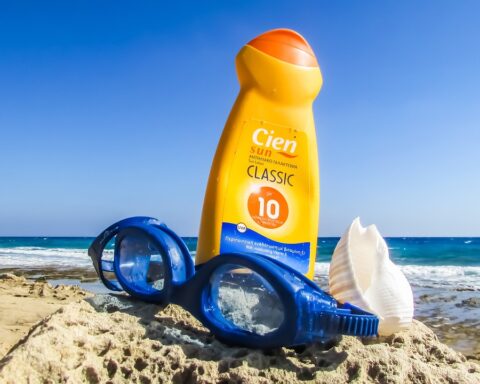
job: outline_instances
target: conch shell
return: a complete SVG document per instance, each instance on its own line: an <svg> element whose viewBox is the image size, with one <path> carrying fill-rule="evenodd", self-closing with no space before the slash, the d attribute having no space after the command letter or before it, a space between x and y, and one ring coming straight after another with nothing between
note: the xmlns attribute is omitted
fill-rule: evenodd
<svg viewBox="0 0 480 384"><path fill-rule="evenodd" d="M389 335L409 327L412 321L414 308L412 290L410 285L403 273L390 259L388 248L385 241L378 231L375 225L371 225L366 228L362 227L360 219L356 218L337 244L333 254L329 272L329 282L330 292L340 303L348 302L375 314L379 317L379 335Z"/></svg>

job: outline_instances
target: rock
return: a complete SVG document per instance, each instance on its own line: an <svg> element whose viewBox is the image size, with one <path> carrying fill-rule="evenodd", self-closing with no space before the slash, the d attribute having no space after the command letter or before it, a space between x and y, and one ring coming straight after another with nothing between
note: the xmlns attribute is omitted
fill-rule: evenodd
<svg viewBox="0 0 480 384"><path fill-rule="evenodd" d="M480 297L470 297L470 298L463 300L459 303L455 304L455 306L461 308L465 307L470 308L480 308Z"/></svg>
<svg viewBox="0 0 480 384"><path fill-rule="evenodd" d="M480 367L440 342L433 331L417 320L409 330L384 338L362 340L354 337L344 337L330 343L319 343L298 349L283 348L267 351L228 347L219 342L194 318L178 306L170 305L164 308L154 305L97 296L88 303L84 301L69 304L33 329L28 337L0 361L0 382L15 383L20 381L45 382L82 382L148 383L152 382L179 383L216 383L220 382L251 383L303 383L307 382L330 383L342 383L354 380L363 383L432 383L437 382L480 383ZM114 312L108 310L109 305L117 306Z"/></svg>

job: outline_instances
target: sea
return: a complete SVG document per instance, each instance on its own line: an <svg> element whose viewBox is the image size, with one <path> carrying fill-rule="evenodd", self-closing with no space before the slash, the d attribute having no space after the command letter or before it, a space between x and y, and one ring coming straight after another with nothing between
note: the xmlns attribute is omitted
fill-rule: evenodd
<svg viewBox="0 0 480 384"><path fill-rule="evenodd" d="M471 238L463 237L393 237L385 239L389 248L390 256L394 263L398 264L412 285L429 287L462 288L480 290L480 237ZM0 237L0 269L31 269L56 268L60 269L91 268L91 261L87 254L87 250L93 239L89 237ZM316 262L316 274L318 278L327 277L330 260L339 238L335 237L318 238L318 244ZM191 237L183 238L194 258L198 238Z"/></svg>
<svg viewBox="0 0 480 384"><path fill-rule="evenodd" d="M392 261L400 267L411 284L415 300L415 317L435 329L443 341L476 360L480 360L480 237L392 237L386 239ZM94 276L94 271L87 250L93 239L89 237L0 237L0 272L26 272L29 277L42 277L48 270L47 278L54 284L76 284L97 292L105 292L105 288L95 278L87 280L81 277L83 273ZM315 280L323 289L328 290L328 273L330 260L339 237L320 237L318 241L315 274ZM187 236L184 240L194 258L197 245L197 238ZM77 270L77 275L72 276L67 273L72 270ZM51 271L57 271L52 276Z"/></svg>

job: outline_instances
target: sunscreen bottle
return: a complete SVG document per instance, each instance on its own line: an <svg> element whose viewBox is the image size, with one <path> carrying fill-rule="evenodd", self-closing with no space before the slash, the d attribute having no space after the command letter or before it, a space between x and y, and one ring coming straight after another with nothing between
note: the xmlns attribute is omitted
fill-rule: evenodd
<svg viewBox="0 0 480 384"><path fill-rule="evenodd" d="M315 56L310 46L300 34L288 29L278 29L264 33L251 41L241 49L236 58L236 66L240 87L240 92L230 114L219 142L210 173L203 208L195 263L199 266L218 254L228 252L259 253L278 260L313 278L317 244L319 205L319 179L317 147L312 105L322 85L322 76Z"/></svg>

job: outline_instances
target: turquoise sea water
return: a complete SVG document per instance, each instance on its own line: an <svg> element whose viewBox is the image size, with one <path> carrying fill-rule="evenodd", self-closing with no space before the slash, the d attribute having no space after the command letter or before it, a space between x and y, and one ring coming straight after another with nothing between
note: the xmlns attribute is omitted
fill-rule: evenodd
<svg viewBox="0 0 480 384"><path fill-rule="evenodd" d="M480 289L480 238L472 238L446 237L442 238L406 237L402 238L386 238L392 260L400 266L413 285L452 285ZM87 249L94 238L85 237L0 237L0 268L33 268L56 267L60 269L79 268L91 268L91 262L87 254ZM318 238L317 260L316 269L317 277L325 277L328 273L328 267L331 256L339 238ZM183 238L194 256L198 239L192 237Z"/></svg>

